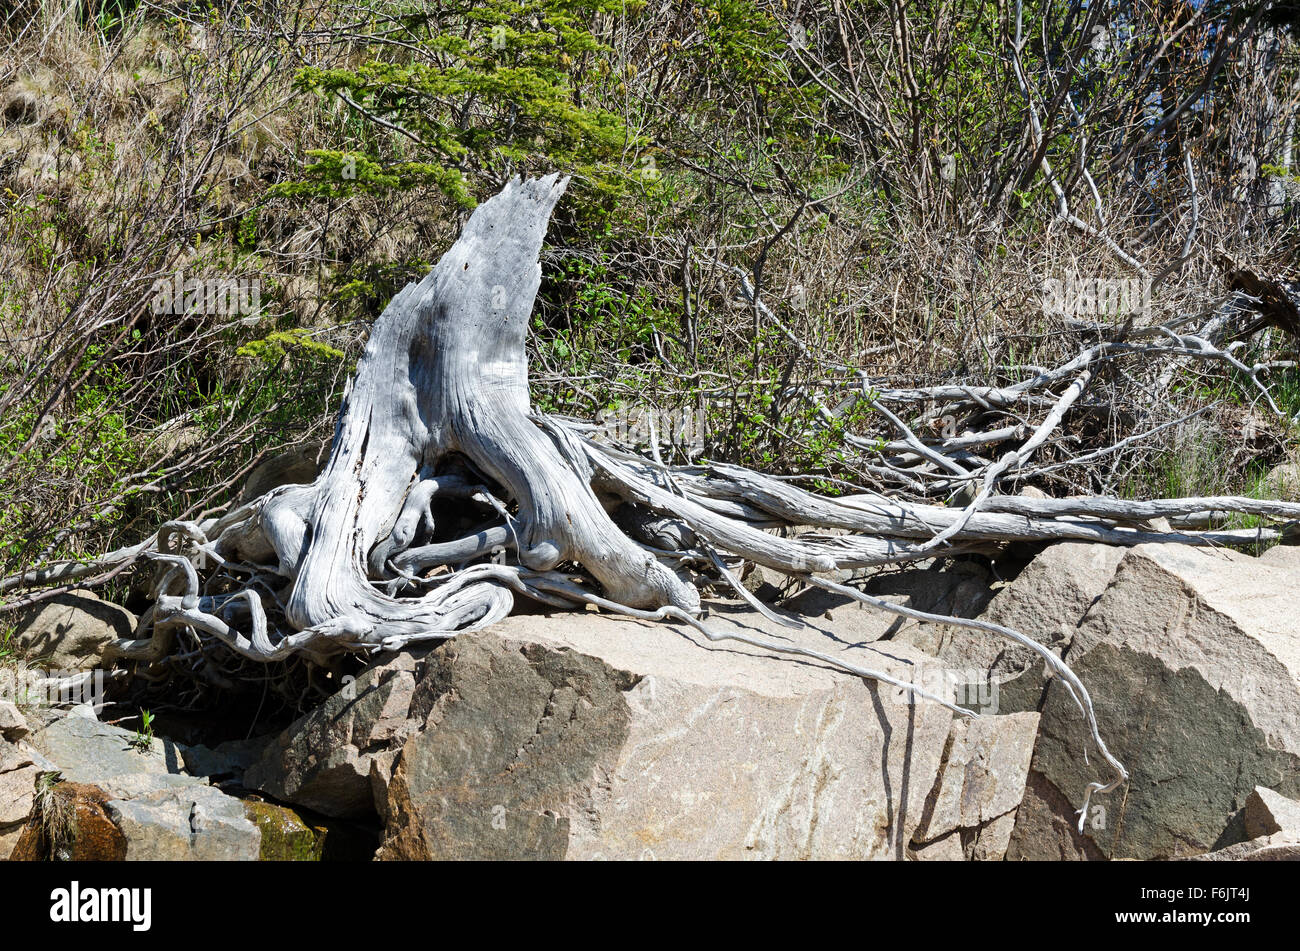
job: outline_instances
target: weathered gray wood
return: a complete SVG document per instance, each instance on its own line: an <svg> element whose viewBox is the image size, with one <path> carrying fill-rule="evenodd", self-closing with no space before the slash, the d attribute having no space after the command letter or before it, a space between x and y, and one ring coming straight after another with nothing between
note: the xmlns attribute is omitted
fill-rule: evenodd
<svg viewBox="0 0 1300 951"><path fill-rule="evenodd" d="M514 596L498 577L440 587L408 597L393 597L375 584L457 558L467 560L495 547L514 550L520 567L543 572L567 562L582 564L613 601L642 609L671 605L693 613L700 605L696 590L615 526L595 497L586 468L565 434L544 431L531 420L525 345L528 323L541 275L538 257L550 214L568 181L555 176L515 182L474 211L461 236L429 275L399 292L376 322L345 399L328 463L314 485L274 490L214 540L216 554L266 565L292 582L283 611L296 645L352 647L443 636L493 623L511 610ZM516 508L507 523L476 538L410 548L435 496L469 491L463 480L439 474L439 465L454 454L497 485ZM284 650L260 636L264 620L250 604L251 637L234 634L222 620L202 617L218 604L202 598L182 608L167 593L157 625L175 619L220 637L251 656L283 656Z"/></svg>

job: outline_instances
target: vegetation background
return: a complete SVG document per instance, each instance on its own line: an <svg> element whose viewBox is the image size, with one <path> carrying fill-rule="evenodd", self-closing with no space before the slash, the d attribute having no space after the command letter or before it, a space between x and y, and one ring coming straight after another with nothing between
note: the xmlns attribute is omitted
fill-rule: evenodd
<svg viewBox="0 0 1300 951"><path fill-rule="evenodd" d="M1010 0L564 0L457 2L438 0L19 0L0 17L0 575L137 541L167 518L193 518L230 504L257 464L290 448L318 456L367 329L394 291L436 262L473 207L512 175L565 170L575 178L550 235L532 342L534 397L547 411L589 417L645 405L697 419L704 445L666 450L803 477L824 492L855 485L926 497L937 492L887 466L894 430L859 398L819 410L817 388L1007 383L1079 352L1081 340L1123 326L1125 313L1056 314L1043 305L1044 281L1096 278L1138 282L1151 293L1139 324L1210 314L1248 273L1293 279L1300 206L1294 151L1300 92L1294 5L1256 0L1054 0L1023 6ZM1187 366L1167 389L1113 370L1074 409L1033 480L1046 492L1183 495L1284 490L1264 476L1288 455L1300 402L1293 333L1282 323L1240 341L1244 364L1267 364L1276 413L1232 367ZM157 313L157 284L187 278L257 282L260 306ZM942 425L920 405L906 421L919 431ZM1132 436L1123 453L1079 457Z"/></svg>

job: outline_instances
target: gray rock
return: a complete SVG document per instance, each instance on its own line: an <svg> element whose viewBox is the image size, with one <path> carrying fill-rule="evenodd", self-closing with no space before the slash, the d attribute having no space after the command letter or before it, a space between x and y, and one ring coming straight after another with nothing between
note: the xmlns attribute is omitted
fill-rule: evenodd
<svg viewBox="0 0 1300 951"><path fill-rule="evenodd" d="M277 486L290 484L310 484L315 480L324 461L321 450L329 447L316 444L296 448L272 457L255 467L250 474L240 494L240 503L254 500ZM316 460L321 457L321 464Z"/></svg>
<svg viewBox="0 0 1300 951"><path fill-rule="evenodd" d="M1014 828L1016 811L1012 810L981 824L970 830L963 830L962 835L967 858L973 861L1001 861L1005 857Z"/></svg>
<svg viewBox="0 0 1300 951"><path fill-rule="evenodd" d="M30 728L26 718L14 703L7 701L0 701L0 737L11 742L19 740L30 732Z"/></svg>
<svg viewBox="0 0 1300 951"><path fill-rule="evenodd" d="M18 613L12 644L27 663L53 670L89 670L98 666L103 647L111 640L132 637L137 623L135 616L124 608L102 600L91 592L70 592L32 606Z"/></svg>
<svg viewBox="0 0 1300 951"><path fill-rule="evenodd" d="M993 595L987 573L967 561L950 564L897 571L847 572L841 582L858 587L864 592L892 604L930 613L976 618L988 604ZM937 647L937 627L883 612L847 595L812 587L781 602L781 610L800 617L819 618L832 628L836 637L850 643L864 643L887 639L908 643L933 656Z"/></svg>
<svg viewBox="0 0 1300 951"><path fill-rule="evenodd" d="M162 788L202 784L201 779L185 774L181 748L170 740L155 738L149 749L141 750L135 744L136 734L117 727L80 716L63 716L30 736L30 745L47 758L68 781L97 785L110 795L120 798L129 798Z"/></svg>
<svg viewBox="0 0 1300 951"><path fill-rule="evenodd" d="M1289 836L1278 834L1235 844L1216 851L1195 856L1187 857L1186 861L1300 861L1300 842Z"/></svg>
<svg viewBox="0 0 1300 951"><path fill-rule="evenodd" d="M8 861L22 836L26 821L6 825L0 825L0 862Z"/></svg>
<svg viewBox="0 0 1300 951"><path fill-rule="evenodd" d="M1294 501L1300 499L1300 460L1292 459L1280 464L1269 471L1262 481L1261 488L1264 497L1288 501Z"/></svg>
<svg viewBox="0 0 1300 951"><path fill-rule="evenodd" d="M371 764L375 756L398 747L415 725L408 718L415 682L413 672L417 660L410 654L403 654L384 665L373 668L266 744L259 759L244 770L244 786L337 819L374 814L378 809L372 791Z"/></svg>
<svg viewBox="0 0 1300 951"><path fill-rule="evenodd" d="M1246 801L1244 813L1245 833L1250 840L1282 833L1300 842L1300 802L1283 796L1272 790L1264 787L1256 787Z"/></svg>
<svg viewBox="0 0 1300 951"><path fill-rule="evenodd" d="M1094 801L1084 826L1089 848L1109 858L1174 858L1220 849L1244 840L1246 834L1240 813L1256 786L1266 786L1289 798L1300 794L1300 649L1293 595L1300 576L1289 558L1262 559L1239 553L1144 544L1125 553L1113 579L1074 634L1067 659L1092 694L1103 738L1132 774L1127 789ZM1082 760L1086 742L1082 717L1063 689L1054 683L1048 690L1034 756L1029 793L1019 815L1009 854L1025 858L1078 857L1079 842L1051 836L1072 821L1086 784L1101 775ZM1044 822L1043 813L1056 813L1056 821Z"/></svg>
<svg viewBox="0 0 1300 951"><path fill-rule="evenodd" d="M1051 648L1059 656L1067 650L1081 621L1108 585L1125 551L1112 546L1077 543L1057 543L1046 548L1011 583L995 594L979 618L1016 630ZM996 635L943 625L924 625L903 630L897 637L945 661L954 672L964 672L980 690L996 697L993 712L1010 713L1037 710L1047 685L1042 658L1030 649Z"/></svg>
<svg viewBox="0 0 1300 951"><path fill-rule="evenodd" d="M0 828L25 821L31 810L35 779L41 768L26 751L6 743L0 743Z"/></svg>
<svg viewBox="0 0 1300 951"><path fill-rule="evenodd" d="M186 773L182 747L157 736L146 750L137 746L135 733L83 716L65 715L44 725L30 736L30 744L15 761L21 769L9 772L10 756L0 761L0 832L5 829L4 823L21 812L23 820L30 812L35 779L42 772L58 773L68 788L79 784L96 787L109 801L105 807L109 830L116 827L125 839L127 859L178 860L206 860L257 859L262 835L246 817L241 802L206 784L202 778ZM16 801L6 810L11 783L17 791L19 782L25 787L26 801Z"/></svg>
<svg viewBox="0 0 1300 951"><path fill-rule="evenodd" d="M909 851L909 858L920 861L1000 861L1004 858L1015 821L1015 810L969 828L955 830L927 843L913 843Z"/></svg>
<svg viewBox="0 0 1300 951"><path fill-rule="evenodd" d="M1027 780L1025 793L1015 814L1014 825L1006 851L1006 859L1010 861L1037 860L1064 861L1084 861L1103 860L1105 856L1089 837L1079 834L1076 827L1077 820L1070 801L1045 778L1031 769ZM1104 813L1092 818L1104 817Z"/></svg>
<svg viewBox="0 0 1300 951"><path fill-rule="evenodd" d="M1082 620L1110 583L1126 551L1114 546L1066 542L1049 546L1024 568L1014 581L999 592L981 618L1017 629L1045 643L1069 643ZM996 666L1012 672L1022 665L1010 663L1013 658L1021 657L1032 663L1038 656L1018 645L1001 642L991 654Z"/></svg>
<svg viewBox="0 0 1300 951"><path fill-rule="evenodd" d="M786 575L761 566L754 565L744 577L743 586L759 600L765 603L776 603L793 594L798 583Z"/></svg>
<svg viewBox="0 0 1300 951"><path fill-rule="evenodd" d="M0 740L0 861L7 860L18 840L32 809L36 779L43 772L52 768L52 764L39 753L23 742L13 744Z"/></svg>
<svg viewBox="0 0 1300 951"><path fill-rule="evenodd" d="M247 739L227 741L213 748L202 745L185 745L181 747L186 772L192 775L210 778L217 777L231 777L241 779L248 768L258 761L265 752L270 739L265 736Z"/></svg>
<svg viewBox="0 0 1300 951"><path fill-rule="evenodd" d="M923 844L913 843L909 850L908 857L917 861L966 861L966 855L963 846L960 832L955 831Z"/></svg>
<svg viewBox="0 0 1300 951"><path fill-rule="evenodd" d="M196 785L183 788L156 790L129 800L112 800L107 805L108 816L127 839L126 860L183 861L257 861L260 852L261 833L257 825L248 819L242 802L210 786Z"/></svg>
<svg viewBox="0 0 1300 951"><path fill-rule="evenodd" d="M157 447L160 452L167 455L174 454L182 456L205 444L207 435L202 427L194 425L165 424L165 428L158 432L157 439Z"/></svg>
<svg viewBox="0 0 1300 951"><path fill-rule="evenodd" d="M1023 796L1039 720L1038 713L1018 713L1013 715L954 720L943 763L915 836L917 843L930 842L957 830L974 829L1016 810ZM984 852L998 849L986 838ZM1011 826L1006 824L1005 831L1009 840ZM1005 851L1006 844L1003 840L1000 851Z"/></svg>
<svg viewBox="0 0 1300 951"><path fill-rule="evenodd" d="M419 673L410 712L422 728L406 740L385 784L387 823L380 858L902 858L935 781L952 717L937 703L906 704L896 693L843 673L732 642L711 643L687 627L585 613L511 617L487 631L460 636L429 655ZM748 611L714 607L706 621L714 628L788 639L911 679L932 660L904 646L850 646L834 626L813 618L815 626L799 630L778 627Z"/></svg>

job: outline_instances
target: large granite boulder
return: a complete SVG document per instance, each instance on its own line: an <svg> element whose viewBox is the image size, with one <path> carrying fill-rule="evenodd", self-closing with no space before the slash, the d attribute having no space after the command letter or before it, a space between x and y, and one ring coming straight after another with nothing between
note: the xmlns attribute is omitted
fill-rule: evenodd
<svg viewBox="0 0 1300 951"><path fill-rule="evenodd" d="M386 828L380 858L902 858L935 783L951 726L951 713L935 703L908 704L900 694L819 664L772 654L734 642L711 643L686 626L647 623L589 613L511 618L488 631L456 638L425 658L410 710L422 727L404 741L389 778L375 777ZM747 611L715 612L707 622L718 629L785 638L911 679L929 659L904 647L838 643L829 629L783 629Z"/></svg>
<svg viewBox="0 0 1300 951"><path fill-rule="evenodd" d="M997 592L981 613L969 615L1017 630L1051 649L1059 658L1068 650L1079 624L1112 579L1125 550L1111 546L1069 542L1050 545L1033 559L1012 582ZM898 638L942 660L970 697L980 699L989 712L1005 714L1038 710L1046 687L1043 658L1031 649L994 634L946 625L915 625L901 630Z"/></svg>
<svg viewBox="0 0 1300 951"><path fill-rule="evenodd" d="M1241 553L1144 544L1126 552L1112 579L1075 631L1064 656L1092 694L1102 735L1132 776L1121 792L1094 800L1081 836L1073 828L1085 785L1094 777L1081 752L1089 745L1074 701L1055 682L1047 691L1028 787L1008 852L1010 858L1175 858L1221 849L1246 840L1244 808L1257 785L1293 798L1300 794L1300 622L1293 601L1300 574L1300 549L1278 547L1257 558Z"/></svg>
<svg viewBox="0 0 1300 951"><path fill-rule="evenodd" d="M242 777L246 787L332 817L376 816L386 824L379 858L903 858L924 813L951 740L952 714L938 703L908 703L908 695L806 658L782 656L732 641L712 643L687 626L644 622L587 611L514 616L485 631L461 635L420 656L405 654L382 662L270 741ZM715 604L707 621L712 626L824 651L912 682L934 682L925 672L938 662L904 645L865 643L818 614L797 630L778 625L741 606ZM949 831L1006 817L1016 779L1003 750L1004 730L994 729L988 737L962 746L994 753L996 781L980 786L977 798L998 790L987 810L959 814Z"/></svg>
<svg viewBox="0 0 1300 951"><path fill-rule="evenodd" d="M999 860L1004 857L1013 829L1016 811L1023 797L1040 715L1027 712L1008 715L954 720L937 781L927 801L923 817L913 836L913 853L920 859Z"/></svg>

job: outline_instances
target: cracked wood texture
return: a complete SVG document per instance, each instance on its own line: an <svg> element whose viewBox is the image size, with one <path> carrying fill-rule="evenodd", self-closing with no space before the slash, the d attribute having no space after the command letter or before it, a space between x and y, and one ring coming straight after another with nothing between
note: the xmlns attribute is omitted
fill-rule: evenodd
<svg viewBox="0 0 1300 951"><path fill-rule="evenodd" d="M476 474L498 484L519 508L508 524L521 566L544 572L566 561L582 564L616 602L647 609L669 604L693 611L699 606L696 591L615 526L593 493L581 454L530 420L525 335L541 276L539 256L549 217L568 180L555 176L514 182L475 210L461 236L428 276L398 292L374 326L341 412L328 464L310 490L289 488L267 498L258 522L276 554L280 570L294 578L285 611L291 627L347 641L447 632L484 626L510 613L512 595L499 581L486 580L413 598L391 598L371 583L392 555L405 550L443 481L438 469L455 454Z"/></svg>

